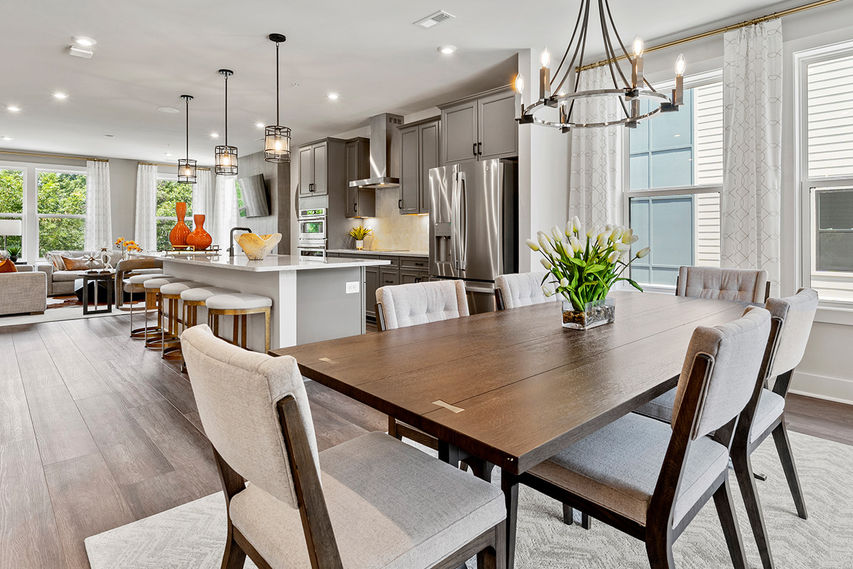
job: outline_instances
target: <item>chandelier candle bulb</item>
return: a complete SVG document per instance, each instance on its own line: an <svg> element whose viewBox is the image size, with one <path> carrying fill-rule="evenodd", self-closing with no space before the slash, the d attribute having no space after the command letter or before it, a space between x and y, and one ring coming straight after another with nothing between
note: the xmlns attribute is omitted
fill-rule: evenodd
<svg viewBox="0 0 853 569"><path fill-rule="evenodd" d="M632 86L636 89L642 89L642 85L644 81L643 72L643 56L644 45L642 39L638 37L634 39L633 46L632 71Z"/></svg>
<svg viewBox="0 0 853 569"><path fill-rule="evenodd" d="M676 70L675 87L673 91L673 98L672 103L675 105L683 105L683 78L686 67L686 62L683 54L680 54L676 61Z"/></svg>
<svg viewBox="0 0 853 569"><path fill-rule="evenodd" d="M540 82L540 99L547 99L551 96L550 75L550 71L549 67L550 61L550 54L546 48L541 54L540 60L541 64L539 76Z"/></svg>

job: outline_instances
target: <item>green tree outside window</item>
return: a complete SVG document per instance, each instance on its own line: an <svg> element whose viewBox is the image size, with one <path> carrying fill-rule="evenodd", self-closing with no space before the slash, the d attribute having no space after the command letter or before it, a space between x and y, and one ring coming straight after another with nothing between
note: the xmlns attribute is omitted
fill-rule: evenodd
<svg viewBox="0 0 853 569"><path fill-rule="evenodd" d="M185 221L189 228L193 229L192 216L192 185L166 179L160 179L157 186L156 209L156 215L157 249L162 251L170 249L169 234L176 222L176 203L181 202L187 203L187 213Z"/></svg>

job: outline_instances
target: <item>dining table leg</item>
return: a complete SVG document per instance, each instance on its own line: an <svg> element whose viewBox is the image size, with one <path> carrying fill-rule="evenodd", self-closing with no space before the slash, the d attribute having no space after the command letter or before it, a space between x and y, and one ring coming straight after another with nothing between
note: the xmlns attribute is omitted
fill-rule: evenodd
<svg viewBox="0 0 853 569"><path fill-rule="evenodd" d="M501 472L501 487L505 497L506 513L506 538L505 542L506 550L506 569L513 569L516 539L518 500L518 476L503 470Z"/></svg>

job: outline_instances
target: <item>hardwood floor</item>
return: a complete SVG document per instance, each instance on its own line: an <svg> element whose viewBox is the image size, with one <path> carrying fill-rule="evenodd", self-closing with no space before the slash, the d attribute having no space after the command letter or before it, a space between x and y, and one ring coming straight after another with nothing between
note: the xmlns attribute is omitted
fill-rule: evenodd
<svg viewBox="0 0 853 569"><path fill-rule="evenodd" d="M0 569L89 568L82 540L86 537L140 519L221 490L211 451L203 434L188 380L155 352L143 349L141 341L129 339L127 315L80 320L0 327L0 353L5 358L0 367ZM387 417L312 381L307 386L320 450L370 431L387 429ZM850 406L791 395L788 400L788 421L791 429L853 445L853 414Z"/></svg>

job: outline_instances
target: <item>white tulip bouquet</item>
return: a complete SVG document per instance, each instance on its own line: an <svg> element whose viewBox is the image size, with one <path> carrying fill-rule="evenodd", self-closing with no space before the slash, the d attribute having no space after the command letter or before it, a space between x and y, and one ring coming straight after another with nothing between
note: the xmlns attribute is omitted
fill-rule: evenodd
<svg viewBox="0 0 853 569"><path fill-rule="evenodd" d="M538 232L536 241L529 239L527 243L529 248L542 254L541 264L549 272L542 283L543 293L549 297L559 293L578 313L584 311L589 304L604 300L615 282L626 281L642 293L642 288L633 280L623 275L634 260L647 256L650 248L643 248L631 256L631 245L639 239L631 229L613 225L589 228L585 233L576 215L567 225L565 232L555 225L550 236L542 231Z"/></svg>

